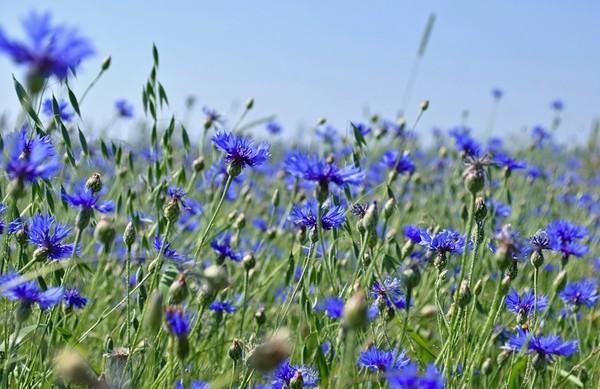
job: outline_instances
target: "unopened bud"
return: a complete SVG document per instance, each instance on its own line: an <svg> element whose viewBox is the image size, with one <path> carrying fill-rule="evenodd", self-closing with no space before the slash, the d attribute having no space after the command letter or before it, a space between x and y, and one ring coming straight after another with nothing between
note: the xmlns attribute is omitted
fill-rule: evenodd
<svg viewBox="0 0 600 389"><path fill-rule="evenodd" d="M271 204L276 208L279 206L280 202L280 194L278 189L275 189L271 198Z"/></svg>
<svg viewBox="0 0 600 389"><path fill-rule="evenodd" d="M186 277L185 273L180 273L177 277L173 282L169 289L169 304L181 304L188 297L189 293L189 288L186 282Z"/></svg>
<svg viewBox="0 0 600 389"><path fill-rule="evenodd" d="M482 280L478 280L475 285L473 289L473 294L474 296L478 296L481 294L483 286L483 282Z"/></svg>
<svg viewBox="0 0 600 389"><path fill-rule="evenodd" d="M198 173L202 172L205 166L205 161L203 156L199 156L199 157L195 159L192 163L193 170Z"/></svg>
<svg viewBox="0 0 600 389"><path fill-rule="evenodd" d="M557 293L561 292L564 288L566 284L567 278L567 273L565 270L561 270L557 275L554 280L553 283L553 287L556 293Z"/></svg>
<svg viewBox="0 0 600 389"><path fill-rule="evenodd" d="M289 337L289 331L286 329L281 329L274 334L264 343L257 345L250 353L246 362L249 368L264 372L271 371L287 358L288 358L292 350L292 349Z"/></svg>
<svg viewBox="0 0 600 389"><path fill-rule="evenodd" d="M426 111L428 109L429 105L429 100L424 100L420 105L421 112L422 111Z"/></svg>
<svg viewBox="0 0 600 389"><path fill-rule="evenodd" d="M215 265L211 265L204 270L203 275L207 282L210 287L211 292L216 292L224 288L229 284L228 280L228 276L226 270L221 266Z"/></svg>
<svg viewBox="0 0 600 389"><path fill-rule="evenodd" d="M256 265L256 261L254 255L251 253L247 253L243 258L242 262L245 270L248 271L252 270L255 266Z"/></svg>
<svg viewBox="0 0 600 389"><path fill-rule="evenodd" d="M415 263L414 265L408 267L404 269L402 273L405 284L408 289L412 289L416 287L419 283L421 279L421 275L418 267Z"/></svg>
<svg viewBox="0 0 600 389"><path fill-rule="evenodd" d="M133 244L135 242L137 233L134 224L130 221L127 225L123 234L123 243L124 243L126 247L130 248Z"/></svg>
<svg viewBox="0 0 600 389"><path fill-rule="evenodd" d="M389 219L392 215L394 211L395 207L395 199L393 198L391 198L387 200L384 207L383 212L385 219Z"/></svg>
<svg viewBox="0 0 600 389"><path fill-rule="evenodd" d="M489 375L491 373L492 369L492 359L488 357L489 358L486 358L481 367L481 373L485 376Z"/></svg>
<svg viewBox="0 0 600 389"><path fill-rule="evenodd" d="M461 308L463 308L467 306L470 302L472 298L471 290L470 290L468 281L467 280L463 280L460 285L458 293L458 303Z"/></svg>
<svg viewBox="0 0 600 389"><path fill-rule="evenodd" d="M95 387L98 382L97 377L87 361L79 352L71 348L65 348L61 351L60 351L54 359L54 370L56 375L60 381L66 384L77 385L81 385L89 387Z"/></svg>
<svg viewBox="0 0 600 389"><path fill-rule="evenodd" d="M253 108L254 104L254 100L255 99L251 98L246 102L245 108L247 109L245 110L251 110Z"/></svg>
<svg viewBox="0 0 600 389"><path fill-rule="evenodd" d="M234 339L228 351L228 354L231 359L236 362L240 360L242 357L243 353L243 349L242 345L241 340L237 339Z"/></svg>
<svg viewBox="0 0 600 389"><path fill-rule="evenodd" d="M161 325L163 307L162 304L162 296L158 290L154 290L150 296L147 302L148 305L143 319L143 325L147 332L151 336L155 336L159 330Z"/></svg>
<svg viewBox="0 0 600 389"><path fill-rule="evenodd" d="M111 64L111 56L109 56L105 58L102 63L101 68L102 71L105 71L109 69Z"/></svg>
<svg viewBox="0 0 600 389"><path fill-rule="evenodd" d="M101 191L102 190L103 184L101 180L101 177L99 173L93 173L87 180L85 184L86 189L87 189L93 193L97 193Z"/></svg>
<svg viewBox="0 0 600 389"><path fill-rule="evenodd" d="M114 240L116 235L116 231L111 220L107 217L103 216L97 224L94 232L94 236L97 241L101 243L106 247L110 246Z"/></svg>
<svg viewBox="0 0 600 389"><path fill-rule="evenodd" d="M363 226L365 230L373 232L375 230L378 220L378 212L376 203L371 203L368 207L363 218L362 219Z"/></svg>
<svg viewBox="0 0 600 389"><path fill-rule="evenodd" d="M535 268L539 268L543 265L544 261L544 257L541 251L536 251L534 250L531 255L530 258L530 262Z"/></svg>
<svg viewBox="0 0 600 389"><path fill-rule="evenodd" d="M475 201L475 212L474 216L477 223L481 223L485 218L487 214L487 208L485 202L485 201L482 197L478 197Z"/></svg>
<svg viewBox="0 0 600 389"><path fill-rule="evenodd" d="M367 323L367 312L368 308L366 298L364 291L358 290L346 303L343 310L343 323L346 328L351 329L356 329L363 328Z"/></svg>
<svg viewBox="0 0 600 389"><path fill-rule="evenodd" d="M502 296L506 295L508 293L512 279L508 276L504 276L503 280L502 278L500 292Z"/></svg>
<svg viewBox="0 0 600 389"><path fill-rule="evenodd" d="M76 223L77 229L82 230L84 230L88 225L90 220L93 213L93 209L86 207L82 207L84 208L81 208L77 215L76 219Z"/></svg>
<svg viewBox="0 0 600 389"><path fill-rule="evenodd" d="M176 222L180 215L181 209L180 211L179 201L175 198L171 198L173 199L170 199L167 205L164 210L164 215L167 220L172 223Z"/></svg>
<svg viewBox="0 0 600 389"><path fill-rule="evenodd" d="M233 228L237 230L240 230L244 228L246 223L246 218L244 213L240 213L237 217L233 224Z"/></svg>

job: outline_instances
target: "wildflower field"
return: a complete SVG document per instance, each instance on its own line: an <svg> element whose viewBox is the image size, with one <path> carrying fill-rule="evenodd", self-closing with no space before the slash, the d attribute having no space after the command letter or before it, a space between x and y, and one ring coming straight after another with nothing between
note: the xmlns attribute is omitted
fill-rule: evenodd
<svg viewBox="0 0 600 389"><path fill-rule="evenodd" d="M0 232L0 349L1 387L180 388L486 388L595 388L600 380L600 314L597 310L600 261L598 248L600 161L597 124L586 145L560 145L554 136L561 128L562 101L552 102L544 125L529 127L520 139L476 139L466 125L433 132L433 142L424 146L419 120L428 113L429 101L400 118L365 117L350 111L348 124L337 128L321 119L302 140L281 136L282 126L273 120L248 120L256 101L249 100L238 117L226 117L206 106L204 123L188 123L170 115L168 86L161 83L159 49L148 48L148 81L140 87L143 112L134 112L131 102L120 100L114 106L119 121L133 123L133 116L143 121L142 135L136 143L92 136L85 124L85 98L112 68L108 57L90 86L79 85L75 70L95 52L90 40L76 29L56 23L48 14L32 14L24 20L24 34L0 29L0 52L15 61L14 92L23 110L15 119L1 123ZM493 90L489 104L501 104L501 90Z"/></svg>

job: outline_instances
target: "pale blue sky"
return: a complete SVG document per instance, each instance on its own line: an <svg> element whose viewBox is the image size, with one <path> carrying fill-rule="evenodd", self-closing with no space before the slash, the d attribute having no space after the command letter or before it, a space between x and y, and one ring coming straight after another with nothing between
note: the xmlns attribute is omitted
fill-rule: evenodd
<svg viewBox="0 0 600 389"><path fill-rule="evenodd" d="M114 65L92 92L82 109L87 122L96 126L109 123L115 98L126 98L134 102L137 113L141 113L141 87L151 67L151 44L155 41L161 53L160 77L171 99L173 111L181 114L185 96L195 94L199 107L208 105L226 113L252 96L257 100L252 118L275 113L288 132L294 132L301 124L310 125L323 115L342 130L349 120L360 120L365 106L390 117L395 115L402 99L402 94L427 17L432 11L437 14L436 24L409 105L408 116L413 118L421 99L431 99L431 107L419 126L428 132L433 125L446 129L458 123L463 109L471 111L469 122L480 134L486 128L491 105L490 89L498 86L506 92L498 113L496 132L518 133L523 126L550 122L549 102L560 97L566 104L561 138L582 140L589 131L592 120L600 115L600 2L530 1L293 1L83 1L57 0L50 2L20 0L3 2L0 6L0 24L9 35L23 36L19 22L31 9L52 11L56 21L76 26L93 41L98 54L83 64L76 87L80 92L95 75L104 56L112 55ZM22 78L24 73L4 57L0 59L0 112L17 110L17 101L12 90L11 72ZM191 128L200 129L202 116L198 113L192 119Z"/></svg>

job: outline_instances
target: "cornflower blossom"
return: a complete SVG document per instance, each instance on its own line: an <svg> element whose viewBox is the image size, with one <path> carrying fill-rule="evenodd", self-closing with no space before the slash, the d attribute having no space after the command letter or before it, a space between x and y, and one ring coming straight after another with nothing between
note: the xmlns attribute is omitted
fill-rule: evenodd
<svg viewBox="0 0 600 389"><path fill-rule="evenodd" d="M571 256L580 257L584 255L588 252L588 247L585 245L578 242L588 236L588 230L584 227L575 224L569 221L563 220L557 220L552 222L547 226L546 231L548 237L550 241L550 245L554 251L562 253L564 261Z"/></svg>
<svg viewBox="0 0 600 389"><path fill-rule="evenodd" d="M5 285L10 283L12 286L5 289L1 294L10 300L21 302L22 308L29 312L30 307L36 303L43 311L59 303L63 297L63 289L60 287L52 287L42 291L35 280L25 281L12 285L20 276L20 274L14 271L8 273L0 276L0 287L4 289Z"/></svg>
<svg viewBox="0 0 600 389"><path fill-rule="evenodd" d="M395 170L399 174L411 174L415 172L415 166L413 161L412 161L408 152L400 153L394 150L390 150L385 152L381 160L381 164L385 166L390 169Z"/></svg>
<svg viewBox="0 0 600 389"><path fill-rule="evenodd" d="M417 365L413 363L410 363L405 366L398 369L391 370L385 375L390 388L395 389L443 389L445 386L445 382L443 374L432 364L428 364L422 374L419 371Z"/></svg>
<svg viewBox="0 0 600 389"><path fill-rule="evenodd" d="M330 297L325 298L322 302L316 305L315 310L325 312L327 316L333 319L338 319L342 317L343 310L344 306L344 300L340 298L336 297Z"/></svg>
<svg viewBox="0 0 600 389"><path fill-rule="evenodd" d="M30 75L37 77L46 77L55 76L59 79L65 79L68 75L69 71L74 72L81 62L83 60L94 54L94 50L88 40L80 36L77 30L63 25L52 25L50 13L40 14L33 12L22 22L29 42L20 42L8 38L2 29L0 29L0 49L12 58L15 63L27 65L29 69Z"/></svg>
<svg viewBox="0 0 600 389"><path fill-rule="evenodd" d="M571 310L576 311L581 307L585 307L590 308L597 304L600 298L597 287L598 282L593 279L584 279L579 281L567 283L564 289L559 294L560 297Z"/></svg>
<svg viewBox="0 0 600 389"><path fill-rule="evenodd" d="M242 258L242 253L234 251L231 245L232 235L228 232L224 232L211 241L210 246L217 254L220 259L228 258L235 262L240 262Z"/></svg>
<svg viewBox="0 0 600 389"><path fill-rule="evenodd" d="M386 351L375 346L371 346L368 350L361 352L357 361L358 366L366 368L373 372L384 372L401 368L409 364L410 362L403 351L393 350Z"/></svg>
<svg viewBox="0 0 600 389"><path fill-rule="evenodd" d="M548 298L543 295L538 295L536 300L533 290L529 290L520 295L514 288L506 295L505 303L508 310L518 315L518 322L524 323L534 310L534 307L538 311L543 311L548 305Z"/></svg>
<svg viewBox="0 0 600 389"><path fill-rule="evenodd" d="M298 227L309 229L313 229L317 227L317 207L319 207L316 200L310 199L304 206L298 205L294 205L290 211L289 220ZM340 228L346 220L345 215L345 209L341 206L334 205L325 209L321 217L321 224L324 230L330 230Z"/></svg>
<svg viewBox="0 0 600 389"><path fill-rule="evenodd" d="M240 174L243 168L247 167L255 167L263 164L270 158L270 146L266 143L254 144L248 137L244 137L228 132L219 132L213 136L212 141L216 148L225 154L224 160L229 163L228 174L232 176L236 176Z"/></svg>
<svg viewBox="0 0 600 389"><path fill-rule="evenodd" d="M122 118L131 118L134 116L134 112L133 105L131 104L127 101L123 99L120 99L115 102L115 108L117 112L117 115Z"/></svg>
<svg viewBox="0 0 600 389"><path fill-rule="evenodd" d="M58 104L58 115L61 121L67 122L71 121L74 115L73 111L69 110L69 105L65 100L61 100L57 102ZM46 116L52 117L55 115L53 105L52 99L46 99L43 104L43 111Z"/></svg>
<svg viewBox="0 0 600 389"><path fill-rule="evenodd" d="M288 359L278 366L273 375L273 380L271 384L271 389L283 389L293 387L297 387L292 385L293 382L301 382L303 387L317 387L319 380L317 373L313 368L300 365L291 365Z"/></svg>
<svg viewBox="0 0 600 389"><path fill-rule="evenodd" d="M534 363L538 366L542 366L548 363L553 363L558 356L563 356L567 357L578 351L578 341L562 341L558 335L540 336L542 335L534 335L522 329L518 328L517 333L512 335L504 346L504 349L520 352L525 347L528 354L534 354L537 358Z"/></svg>
<svg viewBox="0 0 600 389"><path fill-rule="evenodd" d="M70 233L72 229L68 225L59 223L56 220L53 216L49 215L35 214L32 219L28 234L28 242L33 244L38 247L34 253L34 257L40 260L46 259L59 260L71 256L74 250L78 251L80 249L72 244L63 244L62 242Z"/></svg>

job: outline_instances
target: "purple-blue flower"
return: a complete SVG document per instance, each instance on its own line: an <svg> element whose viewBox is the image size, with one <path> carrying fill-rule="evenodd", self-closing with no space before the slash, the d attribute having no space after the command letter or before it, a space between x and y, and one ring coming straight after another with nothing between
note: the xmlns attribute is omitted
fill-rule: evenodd
<svg viewBox="0 0 600 389"><path fill-rule="evenodd" d="M465 155L473 157L479 157L481 153L481 145L474 139L470 135L470 130L466 128L462 127L458 127L453 129L448 132L455 140L456 145L457 149L465 154Z"/></svg>
<svg viewBox="0 0 600 389"><path fill-rule="evenodd" d="M316 305L315 310L318 311L322 311L326 313L330 318L334 319L338 319L342 317L343 310L344 306L344 300L340 298L331 296L325 298L322 302Z"/></svg>
<svg viewBox="0 0 600 389"><path fill-rule="evenodd" d="M289 388L291 382L294 378L297 380L302 379L303 387L317 387L319 379L315 370L310 367L298 365L291 365L288 359L280 364L273 374L272 389L280 389Z"/></svg>
<svg viewBox="0 0 600 389"><path fill-rule="evenodd" d="M422 239L422 234L426 232L425 231L417 226L412 224L411 224L404 226L403 232L404 236L408 239L413 243L416 244L420 243Z"/></svg>
<svg viewBox="0 0 600 389"><path fill-rule="evenodd" d="M190 324L190 319L188 314L184 311L182 307L174 306L176 307L171 306L166 308L166 318L167 326L170 332L177 337L184 337L188 335L191 329Z"/></svg>
<svg viewBox="0 0 600 389"><path fill-rule="evenodd" d="M502 98L504 93L503 92L502 90L498 88L493 88L491 92L493 97L498 100L498 99Z"/></svg>
<svg viewBox="0 0 600 389"><path fill-rule="evenodd" d="M593 279L583 279L583 280L568 283L559 295L564 302L571 308L575 310L582 306L590 308L596 304L600 298L597 288L597 281Z"/></svg>
<svg viewBox="0 0 600 389"><path fill-rule="evenodd" d="M374 372L384 372L396 369L399 369L409 364L410 362L403 351L393 350L387 351L372 345L368 350L361 352L357 361L358 366L366 368Z"/></svg>
<svg viewBox="0 0 600 389"><path fill-rule="evenodd" d="M115 102L115 108L119 117L124 118L132 118L134 114L134 112L133 105L124 99L120 99Z"/></svg>
<svg viewBox="0 0 600 389"><path fill-rule="evenodd" d="M395 389L443 389L445 386L444 375L432 364L427 365L423 373L421 374L416 364L410 363L403 367L387 372L386 377L390 388Z"/></svg>
<svg viewBox="0 0 600 389"><path fill-rule="evenodd" d="M35 214L32 219L29 231L29 237L28 241L38 247L39 253L50 259L57 260L71 256L74 249L73 244L63 244L62 241L71 233L71 228L64 224L58 223L54 217L50 215Z"/></svg>
<svg viewBox="0 0 600 389"><path fill-rule="evenodd" d="M100 202L101 193L95 193L87 188L84 181L81 181L74 186L72 195L68 194L64 189L61 192L62 199L73 207L78 207L85 211L94 210L103 213L109 213L114 211L115 207L114 202L111 200L104 202Z"/></svg>
<svg viewBox="0 0 600 389"><path fill-rule="evenodd" d="M430 251L438 255L446 255L448 254L453 255L462 253L465 245L465 237L455 231L444 229L433 235L426 231L423 231L421 235L421 240L420 244L425 247ZM469 246L472 244L469 241Z"/></svg>
<svg viewBox="0 0 600 389"><path fill-rule="evenodd" d="M281 133L283 129L281 125L278 123L273 121L266 123L266 129L270 134L275 135Z"/></svg>
<svg viewBox="0 0 600 389"><path fill-rule="evenodd" d="M178 262L186 261L187 257L179 253L172 246L171 242L166 241L157 235L155 235L153 242L154 249L159 253L162 247L163 252L163 256L168 259ZM164 241L164 247L162 246Z"/></svg>
<svg viewBox="0 0 600 389"><path fill-rule="evenodd" d="M297 226L308 229L312 229L317 227L317 209L318 205L315 199L311 199L304 205L294 205L290 211L289 220ZM325 209L321 218L321 224L324 230L337 229L346 221L344 207L334 205L329 208Z"/></svg>
<svg viewBox="0 0 600 389"><path fill-rule="evenodd" d="M322 185L329 185L329 183L333 183L341 187L347 185L358 185L364 180L365 176L364 172L359 168L353 165L350 165L340 169L335 163L329 163L319 159L317 155L307 155L299 151L291 151L286 156L284 160L284 166L286 171L293 176L316 182Z"/></svg>
<svg viewBox="0 0 600 389"><path fill-rule="evenodd" d="M80 294L80 291L76 288L69 288L65 290L63 298L64 302L66 308L71 308L80 309L84 308L88 301L88 299Z"/></svg>
<svg viewBox="0 0 600 389"><path fill-rule="evenodd" d="M524 169L528 164L524 161L515 159L505 154L495 154L494 161L498 166L503 167L509 171Z"/></svg>
<svg viewBox="0 0 600 389"><path fill-rule="evenodd" d="M270 146L266 143L261 143L256 145L247 137L239 136L230 132L219 132L213 136L212 141L217 149L225 153L225 161L235 168L242 169L247 166L254 167L264 163L270 158Z"/></svg>
<svg viewBox="0 0 600 389"><path fill-rule="evenodd" d="M39 178L47 180L51 178L59 171L60 163L49 137L46 136L42 137L35 135L30 138L27 135L26 129L22 129L14 138L9 150L9 158L5 165L8 176L13 179L23 182L34 182Z"/></svg>
<svg viewBox="0 0 600 389"><path fill-rule="evenodd" d="M60 100L56 103L58 103L58 114L61 120L65 122L70 122L74 115L74 112L69 109L69 105L65 100ZM52 99L46 99L43 104L43 110L44 114L52 118L55 114L54 112Z"/></svg>
<svg viewBox="0 0 600 389"><path fill-rule="evenodd" d="M525 347L527 348L527 353L534 353L539 357L541 361L550 363L554 361L556 356L563 356L567 357L578 351L578 341L562 341L558 335L541 336L534 335L522 329L518 328L517 333L512 335L503 348L515 351L519 351Z"/></svg>
<svg viewBox="0 0 600 389"><path fill-rule="evenodd" d="M34 303L39 305L40 309L45 310L57 304L62 300L63 294L63 289L60 287L53 287L43 291L39 287L36 281L31 280L21 282L9 287L1 293L2 295L13 301L18 301L25 306L29 307ZM0 276L0 288L4 289L7 283L15 282L20 276L17 272L12 271L8 273Z"/></svg>
<svg viewBox="0 0 600 389"><path fill-rule="evenodd" d="M216 312L221 312L232 313L234 312L238 309L228 301L224 300L225 301L214 301L209 305L209 309Z"/></svg>
<svg viewBox="0 0 600 389"><path fill-rule="evenodd" d="M543 295L537 295L537 305L533 290L529 290L525 292L520 296L514 288L507 294L505 302L506 306L509 311L522 316L526 319L536 306L537 311L543 311L548 305L548 298Z"/></svg>
<svg viewBox="0 0 600 389"><path fill-rule="evenodd" d="M189 389L210 389L210 384L204 381L200 380L192 380L190 383ZM184 384L182 380L178 380L175 385L175 389L185 389Z"/></svg>
<svg viewBox="0 0 600 389"><path fill-rule="evenodd" d="M242 257L241 252L235 252L231 246L232 235L228 232L224 232L211 241L210 245L220 258L228 258L236 262L241 261Z"/></svg>
<svg viewBox="0 0 600 389"><path fill-rule="evenodd" d="M406 307L406 297L403 290L403 285L399 279L388 277L384 279L383 284L376 281L373 285L371 291L371 296L378 301L383 301L388 308L402 309Z"/></svg>
<svg viewBox="0 0 600 389"><path fill-rule="evenodd" d="M578 241L587 237L588 236L588 232L586 228L565 220L557 220L552 222L547 226L546 230L552 249L562 253L564 257L568 257L572 255L576 257L580 257L586 254L588 250L587 246L578 242Z"/></svg>
<svg viewBox="0 0 600 389"><path fill-rule="evenodd" d="M22 22L29 42L21 42L9 39L0 28L0 51L4 51L18 64L24 64L28 66L31 73L37 76L48 77L53 75L60 79L67 78L69 70L73 72L82 60L92 55L94 51L89 41L79 35L77 30L63 25L53 26L51 22L51 17L50 13L40 14L33 12Z"/></svg>
<svg viewBox="0 0 600 389"><path fill-rule="evenodd" d="M400 153L394 150L390 150L385 152L380 162L385 166L390 169L394 169L400 174L409 173L414 173L415 169L415 166L408 153L409 152Z"/></svg>

